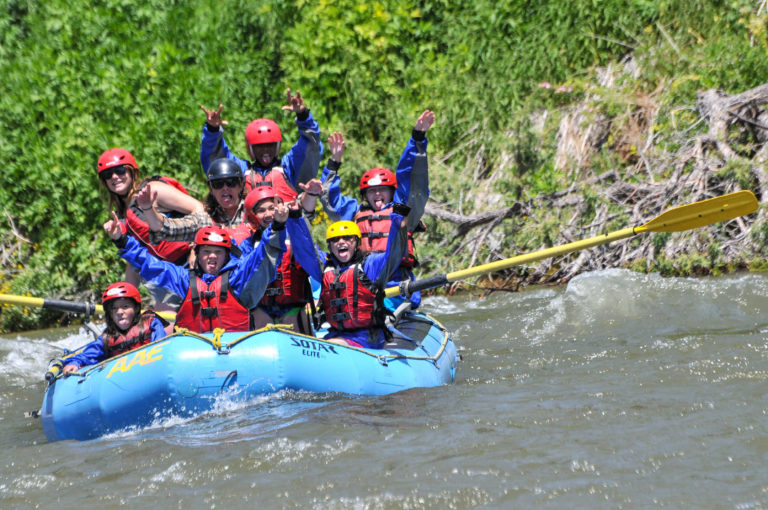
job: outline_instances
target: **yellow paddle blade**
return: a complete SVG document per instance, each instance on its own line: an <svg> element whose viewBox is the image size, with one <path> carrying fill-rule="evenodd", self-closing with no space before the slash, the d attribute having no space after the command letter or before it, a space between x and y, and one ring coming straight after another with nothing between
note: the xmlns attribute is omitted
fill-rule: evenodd
<svg viewBox="0 0 768 510"><path fill-rule="evenodd" d="M635 228L635 233L650 232L676 232L689 230L732 219L755 212L758 208L758 202L753 192L748 190L744 190L682 206L671 208L647 223Z"/></svg>

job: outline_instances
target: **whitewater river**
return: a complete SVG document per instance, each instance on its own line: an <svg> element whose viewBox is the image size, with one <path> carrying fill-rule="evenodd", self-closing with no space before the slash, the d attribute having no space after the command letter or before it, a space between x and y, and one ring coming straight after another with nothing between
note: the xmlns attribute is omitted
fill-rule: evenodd
<svg viewBox="0 0 768 510"><path fill-rule="evenodd" d="M520 293L497 293L483 300L466 297L427 299L424 307L452 330L463 357L454 385L373 398L332 395L281 394L238 405L223 403L217 411L195 419L171 420L141 431L117 434L87 442L47 443L38 420L24 417L24 412L39 408L44 390L43 374L49 358L89 340L83 331L53 331L0 338L0 508L302 508L330 509L515 508L768 508L768 276L754 274L702 279L674 279L613 270L582 275L562 288L540 288Z"/></svg>

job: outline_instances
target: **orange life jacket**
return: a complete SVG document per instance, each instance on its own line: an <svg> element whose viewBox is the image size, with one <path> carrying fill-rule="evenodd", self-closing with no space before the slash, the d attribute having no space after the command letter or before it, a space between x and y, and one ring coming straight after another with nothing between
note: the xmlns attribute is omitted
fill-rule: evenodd
<svg viewBox="0 0 768 510"><path fill-rule="evenodd" d="M283 168L279 166L275 166L264 174L257 172L250 168L245 175L245 189L246 195L255 188L259 186L269 186L273 187L278 195L284 202L288 202L297 198L298 193L293 186L287 179Z"/></svg>
<svg viewBox="0 0 768 510"><path fill-rule="evenodd" d="M152 333L151 324L154 319L159 318L154 311L148 310L142 314L138 322L131 327L127 332L111 335L103 334L102 339L104 345L105 351L110 358L137 348L152 342ZM161 319L165 326L169 323Z"/></svg>
<svg viewBox="0 0 768 510"><path fill-rule="evenodd" d="M381 253L385 253L391 223L390 214L393 212L391 207L376 211L367 206L362 208L355 216L355 220L361 232L361 239L360 248L365 251L370 252ZM415 256L412 233L408 232L408 239L407 252L401 262L400 267L411 268L418 266L418 261Z"/></svg>

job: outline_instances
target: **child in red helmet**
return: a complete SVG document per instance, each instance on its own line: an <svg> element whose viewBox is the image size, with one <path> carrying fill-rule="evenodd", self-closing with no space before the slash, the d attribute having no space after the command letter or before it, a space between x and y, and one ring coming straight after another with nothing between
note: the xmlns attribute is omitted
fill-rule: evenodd
<svg viewBox="0 0 768 510"><path fill-rule="evenodd" d="M229 331L249 331L249 311L262 297L267 286L275 277L275 268L285 249L285 222L288 216L288 209L283 205L278 208L273 223L264 231L258 247L240 258L240 252L225 229L217 226L208 226L199 230L195 237L195 266L191 269L181 268L155 257L131 237L125 236L116 217L104 224L104 229L119 249L119 255L132 265L144 278L184 298L178 313L176 326L199 332L209 332L216 328L222 328Z"/></svg>
<svg viewBox="0 0 768 510"><path fill-rule="evenodd" d="M252 325L256 330L270 324L282 324L290 326L296 331L305 334L312 334L311 318L307 312L306 305L312 302L312 292L309 275L319 282L322 277L320 267L321 257L312 241L311 233L302 215L296 202L292 201L289 205L290 215L287 221L287 231L286 250L277 269L277 277L268 287L263 298L251 311ZM259 186L249 193L245 201L245 209L249 225L255 232L240 245L244 253L248 253L261 236L261 232L273 222L277 209L283 202L274 188L267 186ZM294 244L291 240L300 238L302 242Z"/></svg>
<svg viewBox="0 0 768 510"><path fill-rule="evenodd" d="M360 189L364 202L341 194L340 180L338 175L345 146L341 133L333 133L329 139L329 146L332 155L322 174L322 182L315 179L302 187L310 197L319 196L324 209L332 221L356 221L361 232L361 250L382 253L386 248L392 203L408 204L411 211L406 221L409 234L408 249L400 266L390 278L390 287L406 279L413 279L412 268L418 265L413 248L412 233L424 228L421 220L429 194L426 150L428 141L425 133L434 124L435 116L431 110L425 110L418 118L413 129L411 138L402 154L395 173L386 168L373 168L364 173L360 182ZM412 308L416 308L420 302L420 293L414 293L410 300ZM394 308L400 303L401 299L387 299L387 305Z"/></svg>
<svg viewBox="0 0 768 510"><path fill-rule="evenodd" d="M164 328L168 323L160 317L151 308L141 313L141 296L135 286L126 282L117 282L107 287L102 296L102 303L105 312L107 328L98 339L87 345L76 354L66 358L63 373L68 375L76 371L83 366L92 365L104 360L137 348L166 336Z"/></svg>
<svg viewBox="0 0 768 510"><path fill-rule="evenodd" d="M288 104L281 109L296 113L296 122L299 129L299 138L292 148L280 160L279 155L282 137L279 126L271 119L256 119L247 126L245 132L245 139L250 161L239 158L232 154L224 138L222 126L227 125L227 121L221 119L222 104L217 110L209 110L201 106L206 115L206 122L203 128L200 157L204 172L208 175L210 163L219 158L227 158L236 162L241 169L245 178L246 192L260 185L269 185L276 189L281 198L287 202L297 197L300 183L305 183L316 176L323 151L318 124L313 118L298 90L294 96L288 88L286 90Z"/></svg>

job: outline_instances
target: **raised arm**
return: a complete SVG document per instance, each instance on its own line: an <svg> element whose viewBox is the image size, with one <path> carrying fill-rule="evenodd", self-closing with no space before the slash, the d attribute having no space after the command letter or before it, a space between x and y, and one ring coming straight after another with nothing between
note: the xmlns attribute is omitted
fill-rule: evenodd
<svg viewBox="0 0 768 510"><path fill-rule="evenodd" d="M231 152L223 136L223 125L229 125L227 121L221 119L221 112L223 107L220 103L218 110L209 110L201 105L201 109L205 112L206 117L206 121L203 127L202 133L200 155L201 164L206 177L210 164L215 160L221 158L227 158L236 162L245 175L249 165L248 161L240 159Z"/></svg>
<svg viewBox="0 0 768 510"><path fill-rule="evenodd" d="M119 250L118 254L140 273L143 278L171 291L182 297L186 295L189 285L188 270L162 260L149 253L134 237L126 235L114 211L111 219L102 226Z"/></svg>
<svg viewBox="0 0 768 510"><path fill-rule="evenodd" d="M323 146L320 139L320 131L319 126L310 113L300 92L297 90L295 95L291 94L291 89L286 89L287 103L281 110L295 112L299 137L297 141L282 158L281 164L290 183L297 189L301 183L305 183L316 177L323 152Z"/></svg>

